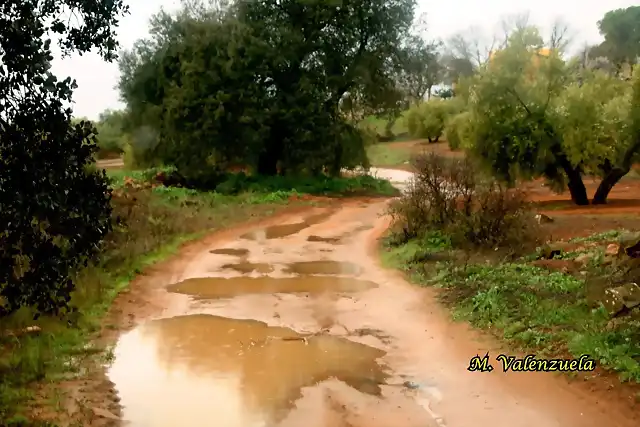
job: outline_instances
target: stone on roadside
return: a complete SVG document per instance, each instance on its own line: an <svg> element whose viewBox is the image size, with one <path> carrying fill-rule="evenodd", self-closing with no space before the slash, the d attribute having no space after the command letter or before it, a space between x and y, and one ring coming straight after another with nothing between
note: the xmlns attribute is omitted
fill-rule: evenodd
<svg viewBox="0 0 640 427"><path fill-rule="evenodd" d="M620 245L613 243L608 245L605 251L605 255L616 255L619 253L620 249Z"/></svg>
<svg viewBox="0 0 640 427"><path fill-rule="evenodd" d="M575 258L575 262L583 265L587 264L592 258L593 260L594 254L592 253L584 253Z"/></svg>
<svg viewBox="0 0 640 427"><path fill-rule="evenodd" d="M640 258L640 232L629 232L631 233L626 233L620 237L619 242L619 246L618 255L622 255L623 253L632 258Z"/></svg>
<svg viewBox="0 0 640 427"><path fill-rule="evenodd" d="M631 309L637 306L640 306L640 287L635 283L627 283L627 284L606 290L604 300L602 302L605 308L611 317L615 316L626 309Z"/></svg>
<svg viewBox="0 0 640 427"><path fill-rule="evenodd" d="M556 255L561 255L563 251L562 247L558 244L546 244L539 248L539 255L540 259L553 259Z"/></svg>
<svg viewBox="0 0 640 427"><path fill-rule="evenodd" d="M537 214L536 213L535 218L538 223L538 224L542 224L551 223L555 221L550 217L546 215L542 214Z"/></svg>

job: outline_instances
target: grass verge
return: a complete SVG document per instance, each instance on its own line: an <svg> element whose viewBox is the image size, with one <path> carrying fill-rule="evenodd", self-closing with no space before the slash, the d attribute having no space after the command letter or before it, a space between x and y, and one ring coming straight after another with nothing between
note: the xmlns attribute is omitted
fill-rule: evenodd
<svg viewBox="0 0 640 427"><path fill-rule="evenodd" d="M116 171L112 174L114 229L106 239L100 259L95 263L76 273L74 279L76 287L70 304L77 309L61 318L40 318L34 322L32 312L26 309L0 322L0 425L35 425L26 416L36 385L51 385L61 380L82 377L85 357L102 353L103 349L92 347L91 340L100 329L101 321L118 293L127 288L132 279L146 267L166 258L177 251L181 244L215 230L225 228L251 219L271 215L293 204L317 203L298 196L306 193L344 195L365 193L372 194L392 194L394 190L388 182L366 176L330 179L307 179L295 182L276 178L250 181L245 191L233 195L177 188L148 185L158 170L133 172Z"/></svg>
<svg viewBox="0 0 640 427"><path fill-rule="evenodd" d="M206 194L210 197L244 196L258 200L262 200L266 194L277 195L274 197L288 197L303 194L330 196L376 195L389 196L397 195L397 191L389 181L376 178L369 175L356 175L348 177L310 176L265 176L247 175L243 173L227 173L216 186L215 191ZM115 170L110 172L114 189L123 188L127 179L149 184L159 172L171 173L172 169L164 169L154 168L141 171L121 171ZM173 187L157 187L157 191L174 191ZM193 194L197 194L196 190L187 190Z"/></svg>
<svg viewBox="0 0 640 427"><path fill-rule="evenodd" d="M412 153L411 147L407 146L396 147L388 143L377 143L367 147L367 155L371 164L376 167L395 167L404 166L408 168Z"/></svg>
<svg viewBox="0 0 640 427"><path fill-rule="evenodd" d="M422 285L439 287L442 301L452 309L454 318L468 321L475 326L492 332L518 349L535 352L541 357L579 357L587 353L603 367L617 372L621 380L640 383L640 316L627 316L619 322L612 322L603 307L595 305L587 297L587 286L584 279L565 273L544 269L524 262L496 263L470 263L463 265L447 254L452 254L449 240L444 236L434 233L418 240L414 239L396 248L387 244L383 251L383 261L386 265L406 271L413 282ZM592 242L601 239L600 235L584 240ZM608 237L617 233L611 232L604 235Z"/></svg>

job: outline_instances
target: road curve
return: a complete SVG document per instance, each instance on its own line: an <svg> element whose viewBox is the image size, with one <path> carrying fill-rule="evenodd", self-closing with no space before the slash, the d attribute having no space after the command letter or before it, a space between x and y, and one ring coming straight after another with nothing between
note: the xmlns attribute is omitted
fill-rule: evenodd
<svg viewBox="0 0 640 427"><path fill-rule="evenodd" d="M377 240L388 225L385 201L361 199L337 201L334 205L274 219L259 227L244 227L208 237L173 260L169 267L156 269L134 284L153 301L154 310L130 307L136 326L119 338L109 376L120 398L123 419L132 427L198 426L253 427L375 427L476 426L507 427L638 427L638 421L629 411L567 382L566 378L547 373L468 372L469 359L475 355L502 351L495 342L459 323L452 323L432 292L407 283L400 273L382 268L377 260Z"/></svg>

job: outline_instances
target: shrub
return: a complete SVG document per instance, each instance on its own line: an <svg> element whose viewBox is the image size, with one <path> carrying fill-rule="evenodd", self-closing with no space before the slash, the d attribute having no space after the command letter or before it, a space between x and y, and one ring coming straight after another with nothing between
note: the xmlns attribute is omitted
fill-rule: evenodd
<svg viewBox="0 0 640 427"><path fill-rule="evenodd" d="M26 109L13 117L14 122L3 127L0 133L0 274L0 317L11 314L22 307L33 307L36 315L55 314L66 307L75 285L70 278L72 272L96 256L101 242L110 229L111 195L104 171L98 172L91 166L97 147L95 140L95 129L91 123L82 121L71 127L69 113L57 111L45 104L42 110Z"/></svg>
<svg viewBox="0 0 640 427"><path fill-rule="evenodd" d="M524 249L529 244L538 244L538 230L534 217L529 210L525 194L520 191L506 188L494 180L484 179L475 165L468 159L456 159L446 158L432 153L416 157L412 162L417 173L404 195L389 208L396 229L400 229L399 241L405 241L415 238L419 238L436 231L451 237L452 244L460 248L482 248L511 247Z"/></svg>
<svg viewBox="0 0 640 427"><path fill-rule="evenodd" d="M141 126L125 137L126 138L123 149L124 155L124 162L127 169L136 169L154 167L160 164L157 153L158 143L158 132L149 126Z"/></svg>
<svg viewBox="0 0 640 427"><path fill-rule="evenodd" d="M445 135L448 143L451 150L456 150L467 145L470 139L471 123L471 112L464 112L455 115L449 118L445 127Z"/></svg>
<svg viewBox="0 0 640 427"><path fill-rule="evenodd" d="M431 142L438 142L444 131L446 122L449 116L459 113L461 109L460 101L453 99L444 100L438 99L434 99L427 102L412 106L408 111L406 115L407 127L411 137L420 139L424 138Z"/></svg>

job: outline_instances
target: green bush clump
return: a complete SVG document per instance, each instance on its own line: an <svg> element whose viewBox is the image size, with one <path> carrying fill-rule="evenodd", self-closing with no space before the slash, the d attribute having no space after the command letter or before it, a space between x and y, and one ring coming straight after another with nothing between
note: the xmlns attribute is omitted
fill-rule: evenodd
<svg viewBox="0 0 640 427"><path fill-rule="evenodd" d="M445 136L451 150L457 150L466 145L470 139L471 123L471 112L463 112L450 117L445 126Z"/></svg>
<svg viewBox="0 0 640 427"><path fill-rule="evenodd" d="M445 129L445 124L450 116L460 112L460 102L455 99L449 99L445 100L439 99L432 99L432 100L413 106L407 111L406 118L408 130L411 137L418 139L426 139L430 142L438 142Z"/></svg>
<svg viewBox="0 0 640 427"><path fill-rule="evenodd" d="M510 248L515 252L534 247L539 243L540 234L524 192L513 189L509 189L492 179L484 179L478 168L468 159L450 159L432 153L425 155L417 156L412 163L417 174L403 195L389 207L397 235L394 240L400 244L438 232L450 237L452 245L462 249L483 249Z"/></svg>

